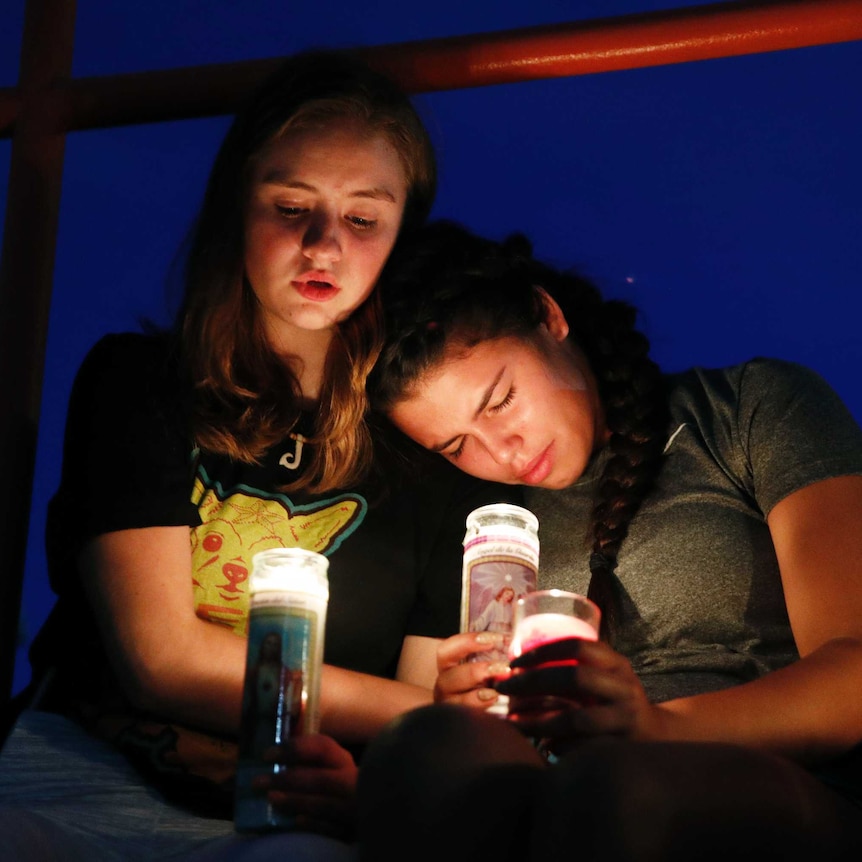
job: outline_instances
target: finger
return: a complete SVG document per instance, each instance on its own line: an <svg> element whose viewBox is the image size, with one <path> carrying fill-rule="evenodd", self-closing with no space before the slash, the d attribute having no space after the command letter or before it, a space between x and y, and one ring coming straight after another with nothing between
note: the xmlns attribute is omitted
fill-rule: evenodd
<svg viewBox="0 0 862 862"><path fill-rule="evenodd" d="M499 682L496 687L499 692L522 701L526 698L557 697L580 705L615 704L620 708L631 711L636 709L638 703L644 700L642 687L633 673L610 673L605 670L585 664L559 664L528 670L515 671L509 679Z"/></svg>
<svg viewBox="0 0 862 862"><path fill-rule="evenodd" d="M576 683L580 692L592 703L617 704L620 708L629 709L634 708L639 703L647 703L642 685L627 663L610 671L590 665L584 664L579 665L576 671Z"/></svg>
<svg viewBox="0 0 862 862"><path fill-rule="evenodd" d="M631 714L615 705L581 706L577 704L568 704L561 707L558 700L556 709L543 712L528 710L521 712L510 711L508 720L527 736L547 739L557 742L602 735L626 735L631 729Z"/></svg>
<svg viewBox="0 0 862 862"><path fill-rule="evenodd" d="M273 746L264 753L264 759L269 762L292 766L300 763L332 768L347 768L355 765L352 755L331 737L321 734L306 734L293 737L280 746Z"/></svg>
<svg viewBox="0 0 862 862"><path fill-rule="evenodd" d="M259 791L277 790L287 792L306 793L348 798L355 792L357 769L330 769L302 766L292 766L273 773L258 775L252 781L252 787Z"/></svg>
<svg viewBox="0 0 862 862"><path fill-rule="evenodd" d="M507 695L521 697L547 695L554 695L575 700L591 691L590 687L584 683L585 676L588 681L600 675L583 665L575 663L547 665L528 670L514 670L511 676L497 683L496 687L499 692Z"/></svg>
<svg viewBox="0 0 862 862"><path fill-rule="evenodd" d="M626 659L602 642L571 637L545 643L526 651L511 661L512 669L527 669L551 662L575 660L609 668Z"/></svg>
<svg viewBox="0 0 862 862"><path fill-rule="evenodd" d="M504 639L501 633L481 632L479 633L464 633L453 636L443 641L439 646L437 652L438 671L442 671L457 665L470 657L471 655L492 649L504 650Z"/></svg>
<svg viewBox="0 0 862 862"><path fill-rule="evenodd" d="M457 703L475 709L487 710L500 702L501 698L497 691L492 688L482 687L461 695L455 699L450 699L448 703Z"/></svg>
<svg viewBox="0 0 862 862"><path fill-rule="evenodd" d="M508 664L499 662L478 661L467 662L453 666L440 673L435 683L434 697L436 702L449 701L480 688L492 688L492 683L507 678L510 672Z"/></svg>

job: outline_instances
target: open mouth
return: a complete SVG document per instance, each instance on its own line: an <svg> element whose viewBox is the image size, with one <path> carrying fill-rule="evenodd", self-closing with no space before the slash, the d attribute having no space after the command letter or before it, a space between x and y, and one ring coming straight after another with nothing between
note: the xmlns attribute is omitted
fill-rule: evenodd
<svg viewBox="0 0 862 862"><path fill-rule="evenodd" d="M293 286L303 298L313 301L325 301L330 299L339 292L338 286L332 282L317 278L308 278L294 281Z"/></svg>

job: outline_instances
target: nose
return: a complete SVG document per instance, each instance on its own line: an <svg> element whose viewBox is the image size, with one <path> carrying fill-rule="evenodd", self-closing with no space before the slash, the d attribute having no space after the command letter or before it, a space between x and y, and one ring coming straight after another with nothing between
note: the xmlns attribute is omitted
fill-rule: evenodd
<svg viewBox="0 0 862 862"><path fill-rule="evenodd" d="M520 436L516 434L505 434L490 440L486 440L485 444L488 451L493 460L498 464L502 466L507 466L512 464L515 460L521 448L522 441Z"/></svg>
<svg viewBox="0 0 862 862"><path fill-rule="evenodd" d="M309 220L302 238L302 254L315 265L325 267L341 258L341 247L338 228L339 224L336 218L326 213L319 213Z"/></svg>

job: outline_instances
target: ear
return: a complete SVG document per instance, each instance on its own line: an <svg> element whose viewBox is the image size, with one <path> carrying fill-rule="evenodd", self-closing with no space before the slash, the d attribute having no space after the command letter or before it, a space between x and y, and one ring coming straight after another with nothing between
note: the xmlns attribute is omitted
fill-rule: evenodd
<svg viewBox="0 0 862 862"><path fill-rule="evenodd" d="M535 284L533 288L536 291L544 307L545 324L549 332L556 341L563 341L568 336L569 330L569 326L561 309L557 302L549 295L545 289Z"/></svg>

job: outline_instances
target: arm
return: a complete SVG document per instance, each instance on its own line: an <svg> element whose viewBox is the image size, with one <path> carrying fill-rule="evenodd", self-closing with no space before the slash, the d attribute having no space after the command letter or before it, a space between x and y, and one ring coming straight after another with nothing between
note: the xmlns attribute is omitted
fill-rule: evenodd
<svg viewBox="0 0 862 862"><path fill-rule="evenodd" d="M434 687L438 671L437 660L437 650L442 640L436 638L408 635L404 641L396 674L396 679L427 689L428 701L430 703L430 693Z"/></svg>
<svg viewBox="0 0 862 862"><path fill-rule="evenodd" d="M587 695L597 700L595 705L571 709L537 722L520 722L524 732L560 738L607 733L648 740L724 741L772 750L803 762L815 762L844 752L862 739L862 560L862 477L849 476L825 480L800 489L775 506L768 519L778 558L791 623L801 658L797 662L756 680L726 690L650 705L628 662L604 644L576 641L564 648L581 662L574 676L569 668L513 677L500 687L512 695L542 692L564 693L573 699ZM560 647L540 649L512 664L525 669L558 656Z"/></svg>
<svg viewBox="0 0 862 862"><path fill-rule="evenodd" d="M239 726L247 641L218 625L199 619L194 610L189 532L187 527L154 527L105 533L88 544L82 554L83 582L116 673L133 704L176 720L219 732L236 733ZM324 669L321 701L322 729L346 741L365 741L395 715L431 700L430 690L329 666Z"/></svg>
<svg viewBox="0 0 862 862"><path fill-rule="evenodd" d="M848 476L821 481L795 492L776 505L767 518L779 562L786 603L801 661L746 685L723 692L675 701L664 705L664 732L688 738L724 739L765 746L804 760L840 753L862 739L862 597L862 477Z"/></svg>

